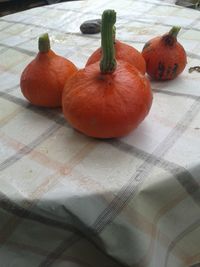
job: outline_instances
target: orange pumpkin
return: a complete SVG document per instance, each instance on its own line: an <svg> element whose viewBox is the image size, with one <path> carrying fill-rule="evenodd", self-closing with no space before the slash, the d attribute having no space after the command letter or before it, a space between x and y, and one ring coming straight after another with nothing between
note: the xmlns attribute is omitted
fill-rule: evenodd
<svg viewBox="0 0 200 267"><path fill-rule="evenodd" d="M145 74L146 70L146 65L145 61L143 57L139 51L133 47L127 44L117 40L115 40L115 35L114 38L114 42L116 57L117 60L121 60L126 61L133 65L143 74ZM102 49L100 48L98 48L89 58L86 64L86 66L87 66L96 62L100 61L100 60L102 56Z"/></svg>
<svg viewBox="0 0 200 267"><path fill-rule="evenodd" d="M38 46L39 44L39 51L35 59L29 63L22 73L20 83L21 90L24 96L33 104L38 106L49 107L60 107L62 102L62 93L64 86L66 82L77 70L76 66L71 62L63 57L56 54L50 49L50 43L49 39L48 34L43 34L39 39Z"/></svg>
<svg viewBox="0 0 200 267"><path fill-rule="evenodd" d="M162 36L155 37L146 43L143 49L142 54L146 62L147 73L155 80L171 80L177 77L184 69L186 65L187 61L186 53L183 47L177 40L177 35L180 30L180 27L173 27L170 31Z"/></svg>
<svg viewBox="0 0 200 267"><path fill-rule="evenodd" d="M113 27L116 20L116 14L114 10L105 10L102 16L102 29L101 33L102 43L102 59L100 63L96 62L80 70L67 82L63 91L63 101L62 99L63 112L66 119L74 128L89 136L100 138L107 138L118 137L126 135L139 125L149 112L152 102L152 93L148 79L143 75L132 65L125 61L120 61L116 62L112 34Z"/></svg>

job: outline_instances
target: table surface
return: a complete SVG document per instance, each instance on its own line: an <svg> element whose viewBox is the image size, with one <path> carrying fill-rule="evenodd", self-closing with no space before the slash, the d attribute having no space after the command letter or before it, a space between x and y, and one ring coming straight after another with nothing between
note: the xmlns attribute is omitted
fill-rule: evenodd
<svg viewBox="0 0 200 267"><path fill-rule="evenodd" d="M182 267L195 266L200 260L200 102L200 73L196 72L188 73L189 67L200 64L200 12L184 8L159 0L126 0L106 1L88 0L64 3L33 9L0 18L0 178L0 249L1 267L34 267L38 266L71 267L101 266L106 267L134 266L141 267ZM154 98L152 108L148 116L136 130L124 138L101 141L89 138L73 130L64 119L60 110L38 108L29 104L22 95L19 86L20 75L25 66L34 58L37 52L37 37L46 31L50 35L53 51L73 61L79 68L83 67L88 57L100 44L100 35L84 35L80 33L79 26L84 20L100 18L102 11L107 8L111 8L117 10L117 38L141 50L145 42L151 38L169 31L172 25L180 25L182 28L178 38L187 51L188 63L184 71L176 80L167 82L151 82Z"/></svg>

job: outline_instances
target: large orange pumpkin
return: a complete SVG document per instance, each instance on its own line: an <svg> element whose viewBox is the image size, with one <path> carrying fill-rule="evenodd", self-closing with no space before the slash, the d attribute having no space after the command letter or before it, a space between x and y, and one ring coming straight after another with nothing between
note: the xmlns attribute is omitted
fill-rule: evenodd
<svg viewBox="0 0 200 267"><path fill-rule="evenodd" d="M39 47L39 51L35 59L31 62L28 65L24 70L21 76L20 84L23 95L33 104L38 106L49 107L60 107L62 100L62 93L64 86L66 82L77 70L76 66L70 61L65 58L58 55L53 52L50 48L50 43L49 39L48 34L43 34L39 39L38 43Z"/></svg>
<svg viewBox="0 0 200 267"><path fill-rule="evenodd" d="M146 77L139 72L134 66L124 61L120 61L116 62L115 57L115 52L112 37L112 32L114 24L116 20L116 13L112 10L105 10L102 16L102 30L101 32L103 56L99 66L98 62L90 65L80 70L67 82L63 91L63 112L66 119L74 128L89 136L100 138L108 138L124 136L130 132L139 125L149 112L152 102L152 94L149 82Z"/></svg>

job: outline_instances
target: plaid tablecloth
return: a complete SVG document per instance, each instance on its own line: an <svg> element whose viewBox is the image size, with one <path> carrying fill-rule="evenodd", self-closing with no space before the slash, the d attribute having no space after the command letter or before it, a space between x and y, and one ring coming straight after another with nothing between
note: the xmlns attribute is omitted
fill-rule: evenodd
<svg viewBox="0 0 200 267"><path fill-rule="evenodd" d="M118 267L122 266L141 267L177 267L200 266L200 72L187 72L190 66L200 65L200 12L173 5L164 1L152 0L123 0L107 1L87 0L42 7L0 18L0 267ZM179 40L185 47L188 57L188 64L182 75L174 81L166 82L152 82L154 97L153 105L150 114L134 132L123 138L104 141L89 138L73 130L64 119L60 110L38 108L31 105L22 96L19 86L20 75L25 66L33 59L37 52L37 37L42 33L49 32L53 50L73 61L79 68L83 67L88 57L100 44L100 35L81 35L79 25L85 20L99 18L105 8L111 8L117 10L117 38L132 45L141 50L145 42L151 38L169 31L172 25L181 25Z"/></svg>

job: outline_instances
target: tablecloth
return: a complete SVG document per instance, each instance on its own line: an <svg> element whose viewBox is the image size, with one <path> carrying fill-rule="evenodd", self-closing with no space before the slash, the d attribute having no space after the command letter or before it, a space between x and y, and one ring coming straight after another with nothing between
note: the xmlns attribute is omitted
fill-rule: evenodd
<svg viewBox="0 0 200 267"><path fill-rule="evenodd" d="M189 67L200 65L200 13L194 10L183 8L164 1L154 0L123 0L108 1L87 0L83 1L67 2L33 9L0 18L0 267L41 267L45 266L60 267L118 267L122 266L141 267L177 267L200 266L200 73L196 72L188 73ZM119 139L100 140L87 137L72 129L63 116L61 110L40 108L30 105L20 92L19 81L22 70L37 54L37 37L47 31L51 39L53 51L73 61L79 68L83 67L88 57L100 44L100 35L82 35L78 26L85 20L100 18L102 11L108 8L115 9L117 13L117 39L126 42L141 51L144 43L153 37L168 32L173 25L182 26L178 39L185 48L188 56L188 63L183 73L176 80L165 82L151 82L154 98L152 108L148 116L138 128L127 136Z"/></svg>

